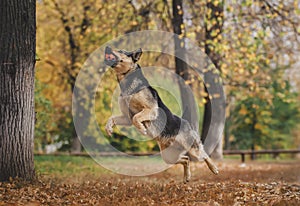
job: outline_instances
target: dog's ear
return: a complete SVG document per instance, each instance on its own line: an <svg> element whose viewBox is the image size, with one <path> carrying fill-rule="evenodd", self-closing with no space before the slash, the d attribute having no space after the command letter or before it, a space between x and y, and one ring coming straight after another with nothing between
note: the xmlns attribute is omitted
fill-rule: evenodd
<svg viewBox="0 0 300 206"><path fill-rule="evenodd" d="M142 54L143 53L141 48L138 49L132 52L132 56L131 56L134 62L137 62L140 58Z"/></svg>

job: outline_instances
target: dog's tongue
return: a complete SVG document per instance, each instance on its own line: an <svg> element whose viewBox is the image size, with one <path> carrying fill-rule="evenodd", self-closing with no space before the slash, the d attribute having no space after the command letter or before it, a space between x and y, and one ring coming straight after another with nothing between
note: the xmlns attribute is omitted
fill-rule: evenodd
<svg viewBox="0 0 300 206"><path fill-rule="evenodd" d="M108 45L105 49L105 56L104 60L105 64L112 67L116 65L118 61L118 57L117 56L113 54L112 50Z"/></svg>

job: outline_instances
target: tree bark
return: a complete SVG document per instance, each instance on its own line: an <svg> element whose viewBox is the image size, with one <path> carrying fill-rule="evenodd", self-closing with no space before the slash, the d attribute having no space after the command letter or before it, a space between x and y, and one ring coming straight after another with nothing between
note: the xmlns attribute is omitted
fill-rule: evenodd
<svg viewBox="0 0 300 206"><path fill-rule="evenodd" d="M173 0L172 4L173 8L173 20L172 22L173 26L173 30L176 35L174 36L175 52L175 64L176 72L185 81L189 79L188 66L185 61L186 57L185 56L186 52L185 43L185 29L183 17L183 0ZM182 118L188 121L191 125L194 130L198 131L198 119L195 101L193 95L188 92L184 85L179 84L183 111Z"/></svg>
<svg viewBox="0 0 300 206"><path fill-rule="evenodd" d="M219 39L218 38L219 35L222 35L223 23L224 22L223 15L224 4L223 0L220 0L219 4L215 6L214 2L208 2L206 5L206 9L211 11L207 12L206 16L205 31L205 53L207 54L218 70L220 70L221 55L216 51L213 45L208 42L216 40L220 43L221 43ZM211 100L210 99L208 95L206 98L206 102L205 106L204 113L202 128L202 132L201 136L203 142L206 138L208 133L209 127L211 122L210 122L212 114ZM212 156L218 157L222 158L222 147L223 141L220 141L213 152ZM213 22L211 21L215 21L215 25L209 25L209 22ZM205 90L207 93L207 89L205 86ZM217 31L216 34L214 34L216 30Z"/></svg>
<svg viewBox="0 0 300 206"><path fill-rule="evenodd" d="M35 58L36 36L36 0L25 0L21 1L13 0L2 0L0 3L0 57L0 96L0 181L6 181L12 178L18 177L27 180L32 180L35 176L33 156L34 120L35 120L34 105L34 78Z"/></svg>

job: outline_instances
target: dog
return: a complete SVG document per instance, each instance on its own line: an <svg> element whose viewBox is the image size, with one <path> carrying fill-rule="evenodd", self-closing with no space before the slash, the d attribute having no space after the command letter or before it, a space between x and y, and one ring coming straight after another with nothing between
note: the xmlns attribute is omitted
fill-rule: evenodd
<svg viewBox="0 0 300 206"><path fill-rule="evenodd" d="M182 164L184 168L184 183L189 182L191 177L190 166L190 161L199 161L204 160L209 168L214 174L218 174L218 169L204 150L203 145L197 132L193 130L189 122L173 114L162 101L158 93L154 88L150 86L147 80L143 74L141 68L137 62L140 58L142 54L142 49L138 49L134 51L114 50L108 46L105 49L105 55L104 62L113 69L117 77L121 91L118 101L121 113L123 113L119 116L113 116L108 119L105 129L108 135L111 136L115 125L129 126L134 125L138 131L145 135L149 136L157 141L162 158L167 164Z"/></svg>

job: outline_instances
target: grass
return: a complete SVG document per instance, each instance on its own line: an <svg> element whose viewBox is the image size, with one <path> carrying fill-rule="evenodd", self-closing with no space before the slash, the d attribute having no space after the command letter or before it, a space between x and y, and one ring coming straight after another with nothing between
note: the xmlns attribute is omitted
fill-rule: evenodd
<svg viewBox="0 0 300 206"><path fill-rule="evenodd" d="M78 176L86 174L98 176L105 174L112 174L109 170L100 165L108 166L112 168L118 165L121 166L121 164L127 164L131 167L137 167L141 170L141 166L150 165L155 165L159 166L161 164L161 160L159 158L155 159L145 158L133 159L122 157L106 157L96 161L90 157L70 156L54 156L49 155L45 156L35 156L35 166L37 174L41 175L62 176L78 175ZM285 155L280 155L280 159L274 159L268 155L257 156L256 162L282 162L294 160L291 156ZM223 160L231 160L240 161L240 155L235 155L231 156L225 156ZM246 157L246 162L251 161L249 154Z"/></svg>
<svg viewBox="0 0 300 206"><path fill-rule="evenodd" d="M53 177L58 178L64 179L72 177L76 179L84 177L88 174L97 177L99 177L104 174L108 174L110 172L98 164L91 158L89 157L60 156L35 156L35 167L36 171L39 176L47 176L53 178Z"/></svg>
<svg viewBox="0 0 300 206"><path fill-rule="evenodd" d="M119 174L124 174L136 176L140 176L140 174L152 174L161 171L160 167L161 168L165 168L165 164L162 162L161 158L156 157L152 158L144 157L133 158L119 157L102 157L98 159L94 159L90 157L70 156L56 156L49 155L45 156L35 156L35 168L38 176L45 178L49 178L67 181L75 182L79 182L85 179L96 179L110 176L113 177Z"/></svg>

